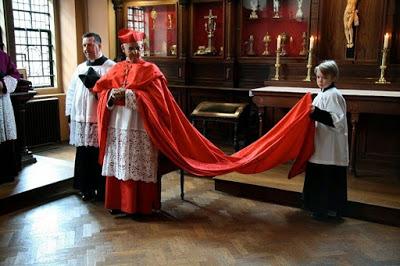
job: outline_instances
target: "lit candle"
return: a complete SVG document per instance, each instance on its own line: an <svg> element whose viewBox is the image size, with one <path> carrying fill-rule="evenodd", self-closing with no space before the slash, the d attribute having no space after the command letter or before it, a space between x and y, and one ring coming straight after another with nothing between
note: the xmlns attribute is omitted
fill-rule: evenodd
<svg viewBox="0 0 400 266"><path fill-rule="evenodd" d="M278 35L277 42L277 49L278 51L281 47L281 35Z"/></svg>
<svg viewBox="0 0 400 266"><path fill-rule="evenodd" d="M314 36L311 36L310 39L309 50L312 50L314 46Z"/></svg>
<svg viewBox="0 0 400 266"><path fill-rule="evenodd" d="M386 49L388 48L389 40L389 35L387 32L384 37L384 44L383 48Z"/></svg>

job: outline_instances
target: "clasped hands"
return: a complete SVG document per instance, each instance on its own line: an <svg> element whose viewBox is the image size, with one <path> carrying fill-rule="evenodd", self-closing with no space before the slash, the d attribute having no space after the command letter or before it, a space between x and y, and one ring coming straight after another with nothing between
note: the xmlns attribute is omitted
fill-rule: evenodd
<svg viewBox="0 0 400 266"><path fill-rule="evenodd" d="M126 89L124 88L115 88L111 90L111 97L116 100L124 99L125 97L125 93Z"/></svg>

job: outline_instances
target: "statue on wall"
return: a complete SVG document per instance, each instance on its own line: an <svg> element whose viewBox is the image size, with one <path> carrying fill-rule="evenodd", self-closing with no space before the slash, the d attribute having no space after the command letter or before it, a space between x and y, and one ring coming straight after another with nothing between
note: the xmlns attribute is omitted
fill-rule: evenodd
<svg viewBox="0 0 400 266"><path fill-rule="evenodd" d="M249 36L249 40L244 43L248 46L247 47L246 54L250 56L251 56L255 55L254 48L254 37L255 36L251 35Z"/></svg>
<svg viewBox="0 0 400 266"><path fill-rule="evenodd" d="M279 12L280 4L279 0L273 0L273 10L274 14L273 18L280 18Z"/></svg>
<svg viewBox="0 0 400 266"><path fill-rule="evenodd" d="M303 19L303 15L302 6L303 0L297 0L297 4L298 8L295 16L297 21L302 21Z"/></svg>
<svg viewBox="0 0 400 266"><path fill-rule="evenodd" d="M347 43L347 48L351 48L354 46L353 41L353 25L358 27L359 23L358 10L356 9L357 3L358 0L347 0L347 4L344 11L344 15L343 19L344 23L344 31Z"/></svg>
<svg viewBox="0 0 400 266"><path fill-rule="evenodd" d="M249 17L249 19L258 19L258 16L256 12L258 9L259 3L258 5L258 0L251 0L250 3L251 9L252 11Z"/></svg>

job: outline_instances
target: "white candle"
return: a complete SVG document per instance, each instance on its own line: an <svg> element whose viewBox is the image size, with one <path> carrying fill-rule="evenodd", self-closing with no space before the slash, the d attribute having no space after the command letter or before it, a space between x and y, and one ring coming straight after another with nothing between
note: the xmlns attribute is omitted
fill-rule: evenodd
<svg viewBox="0 0 400 266"><path fill-rule="evenodd" d="M278 35L277 42L277 49L278 51L281 47L281 35Z"/></svg>
<svg viewBox="0 0 400 266"><path fill-rule="evenodd" d="M314 36L311 36L310 39L309 50L312 50L314 46Z"/></svg>
<svg viewBox="0 0 400 266"><path fill-rule="evenodd" d="M389 40L389 35L387 32L384 37L384 44L383 48L386 49L388 48Z"/></svg>

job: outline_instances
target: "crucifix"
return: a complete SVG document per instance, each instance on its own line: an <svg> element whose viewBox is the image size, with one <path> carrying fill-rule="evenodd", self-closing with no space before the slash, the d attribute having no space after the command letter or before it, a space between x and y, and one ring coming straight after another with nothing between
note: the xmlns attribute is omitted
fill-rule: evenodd
<svg viewBox="0 0 400 266"><path fill-rule="evenodd" d="M205 53L209 53L214 54L216 51L214 46L213 45L213 41L214 33L216 29L216 18L218 17L212 14L212 9L209 10L209 14L208 16L204 16L204 19L207 19L207 21L205 24L205 31L207 32L208 40L208 45L206 49L205 48Z"/></svg>

